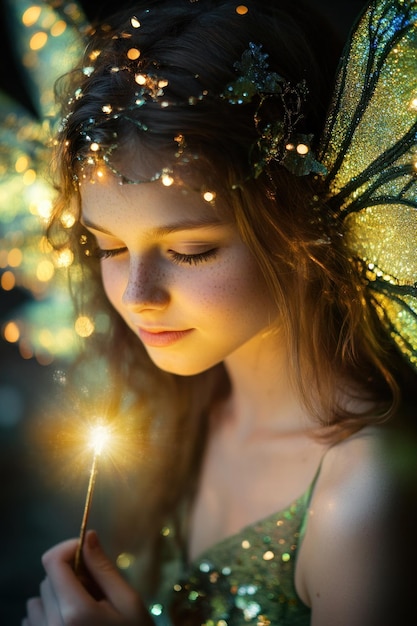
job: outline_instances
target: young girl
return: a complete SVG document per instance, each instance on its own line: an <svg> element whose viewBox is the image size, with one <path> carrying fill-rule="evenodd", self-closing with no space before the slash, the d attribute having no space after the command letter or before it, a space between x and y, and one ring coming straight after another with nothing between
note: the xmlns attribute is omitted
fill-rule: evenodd
<svg viewBox="0 0 417 626"><path fill-rule="evenodd" d="M113 309L111 331L96 332L89 344L90 355L107 353L110 383L124 401L128 389L144 443L134 504L119 525L118 545L140 553L139 566L123 577L100 546L96 533L89 531L83 551L86 578L74 573L75 538L56 546L42 557L46 573L38 598L29 600L24 626L118 626L160 624L220 626L261 625L366 626L410 623L407 562L401 556L408 529L402 510L405 500L395 461L396 437L415 396L416 331L415 308L415 175L412 158L417 87L410 60L417 10L415 2L371 1L346 50L322 141L318 144L332 87L334 47L321 25L299 3L219 0L151 0L137 3L92 32L81 66L62 81L63 121L57 141L58 199L49 234L55 246L72 246L84 271L85 290L77 295L84 312L102 308L101 285ZM404 240L392 240L394 214ZM61 217L71 209L75 222L70 229ZM96 390L102 404L106 383L100 377ZM381 88L389 104L382 107Z"/></svg>

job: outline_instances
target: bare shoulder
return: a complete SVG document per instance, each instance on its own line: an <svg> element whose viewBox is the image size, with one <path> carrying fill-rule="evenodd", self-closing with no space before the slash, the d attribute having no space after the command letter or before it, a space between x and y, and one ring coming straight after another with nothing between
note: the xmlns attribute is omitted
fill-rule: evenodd
<svg viewBox="0 0 417 626"><path fill-rule="evenodd" d="M324 457L319 480L313 498L312 504L317 511L323 507L329 512L329 502L333 502L336 506L330 508L335 514L327 517L330 524L334 522L340 514L340 521L344 521L350 526L350 517L356 517L361 518L365 513L366 517L373 513L379 514L380 507L384 507L390 502L390 498L395 488L396 476L393 461L393 456L389 440L389 434L382 429L375 427L364 429L330 448Z"/></svg>
<svg viewBox="0 0 417 626"><path fill-rule="evenodd" d="M392 600L406 584L406 551L403 542L407 543L407 530L402 510L401 495L402 491L396 446L391 434L383 428L366 428L329 449L325 456L310 506L305 536L301 546L297 566L296 584L301 597L312 609L312 626L340 625L371 626L381 624L388 626L398 623L397 607Z"/></svg>

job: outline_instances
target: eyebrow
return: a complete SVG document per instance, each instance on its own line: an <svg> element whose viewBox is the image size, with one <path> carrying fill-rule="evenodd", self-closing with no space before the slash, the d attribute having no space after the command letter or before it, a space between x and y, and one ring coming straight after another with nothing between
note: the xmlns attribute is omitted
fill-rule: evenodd
<svg viewBox="0 0 417 626"><path fill-rule="evenodd" d="M224 222L210 216L196 220L189 219L187 220L180 220L174 223L155 227L151 231L151 236L162 236L170 234L174 232L186 230L194 230L202 228L214 228L220 226ZM82 217L81 222L85 227L101 232L110 236L114 236L112 232L86 218Z"/></svg>

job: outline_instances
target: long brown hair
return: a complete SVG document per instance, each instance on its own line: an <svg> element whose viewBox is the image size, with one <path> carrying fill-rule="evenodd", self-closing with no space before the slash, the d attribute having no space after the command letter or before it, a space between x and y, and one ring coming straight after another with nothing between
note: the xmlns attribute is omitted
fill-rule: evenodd
<svg viewBox="0 0 417 626"><path fill-rule="evenodd" d="M298 131L320 137L340 49L331 34L324 30L324 23L298 2L246 2L247 14L238 15L234 0L150 0L139 2L93 32L80 67L58 84L65 122L57 139L56 165L59 194L49 232L53 245L71 245L85 274L74 295L82 310L93 317L103 309L111 320L109 329L86 340L83 363L102 355L107 359L112 390L120 400L129 391L132 411L138 412L142 437L151 453L141 500L149 515L141 517L148 542L152 531L155 538L162 520L173 514L180 501L194 492L204 445L207 417L214 403L228 393L229 383L222 364L203 374L185 378L161 372L152 364L140 344L106 302L101 286L99 265L92 252L94 244L78 220L71 229L63 229L60 217L71 201L79 202L76 182L91 139L85 129L92 127L95 139L109 148L117 137L117 148L111 152L117 162L117 151L129 150L140 163L149 163L158 170L161 159L175 150L174 136L183 135L190 155L199 155L187 167L193 178L206 180L225 201L244 241L253 253L275 299L291 356L288 367L310 413L326 428L329 439L335 442L364 426L391 416L400 400L396 369L401 370L400 362L378 320L365 285L361 281L345 247L342 225L326 214L325 191L318 176L297 177L276 163L255 178L251 174L248 156L257 137L254 119L257 105L232 106L218 97L207 97L193 107L188 102L202 92L219 95L236 76L235 65L250 43L261 44L268 55L269 68L294 84L307 80L309 94ZM103 107L109 104L126 112L137 87L131 73L153 69L167 80L166 96L176 105L162 110L151 103L129 110L129 121L122 115L103 122ZM372 411L359 414L338 402L341 386L346 383L372 401ZM138 61L126 61L126 50L133 48L141 51ZM271 98L264 109L271 118L280 114ZM137 30L130 27L132 16L141 24ZM86 71L94 55L93 72Z"/></svg>

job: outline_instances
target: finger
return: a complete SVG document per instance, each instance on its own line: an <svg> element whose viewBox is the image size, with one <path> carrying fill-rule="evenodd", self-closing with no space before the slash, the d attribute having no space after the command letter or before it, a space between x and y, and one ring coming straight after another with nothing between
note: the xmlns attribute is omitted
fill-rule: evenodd
<svg viewBox="0 0 417 626"><path fill-rule="evenodd" d="M45 616L41 599L38 597L30 598L27 602L27 616L26 621L29 626L46 626Z"/></svg>
<svg viewBox="0 0 417 626"><path fill-rule="evenodd" d="M42 557L42 561L45 567L49 561L53 560L57 560L71 564L73 563L78 544L78 539L69 539L58 544L53 547L44 553Z"/></svg>
<svg viewBox="0 0 417 626"><path fill-rule="evenodd" d="M94 579L102 590L107 599L117 612L127 617L138 619L141 614L146 614L146 611L138 595L135 591L123 578L115 566L108 558L102 549L95 531L89 531L86 536L86 540L83 553L85 564L90 574Z"/></svg>
<svg viewBox="0 0 417 626"><path fill-rule="evenodd" d="M63 626L63 622L61 614L59 607L58 601L53 591L50 580L47 578L41 583L40 588L42 602L46 620L46 624L49 626Z"/></svg>
<svg viewBox="0 0 417 626"><path fill-rule="evenodd" d="M51 587L51 591L55 596L61 616L71 613L72 607L88 608L92 604L92 599L90 595L79 581L74 571L73 566L74 558L78 543L78 539L65 541L59 544L46 552L42 558L43 565L47 574ZM61 621L65 622L64 616Z"/></svg>

